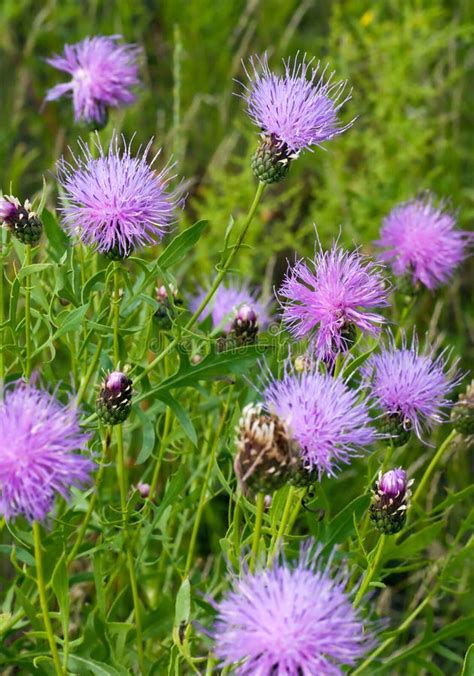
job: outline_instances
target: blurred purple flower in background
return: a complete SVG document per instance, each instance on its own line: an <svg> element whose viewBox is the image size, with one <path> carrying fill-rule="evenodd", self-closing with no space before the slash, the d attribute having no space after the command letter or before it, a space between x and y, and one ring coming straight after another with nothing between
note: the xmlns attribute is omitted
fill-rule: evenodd
<svg viewBox="0 0 474 676"><path fill-rule="evenodd" d="M329 251L318 251L312 261L301 260L289 269L278 292L282 299L282 319L295 339L301 339L307 336L311 338L317 355L320 359L331 360L340 352L348 349L354 340L355 326L365 333L377 334L385 320L380 314L366 311L371 308L388 306L387 299L389 288L379 266L362 255L358 251L348 252L335 246Z"/></svg>
<svg viewBox="0 0 474 676"><path fill-rule="evenodd" d="M360 612L353 607L350 596L346 591L347 573L338 566L336 574L331 573L331 561L327 565L310 554L308 547L304 547L297 562L292 566L281 557L271 568L260 570L253 574L245 572L241 579L233 576L232 589L217 605L217 617L212 634L215 645L215 652L224 667L243 661L232 673L242 676L288 676L321 674L338 676L343 665L354 665L374 644L373 634L364 624Z"/></svg>
<svg viewBox="0 0 474 676"><path fill-rule="evenodd" d="M456 371L456 363L448 369L448 358L445 350L436 357L433 349L427 345L424 350L420 350L418 340L414 335L411 345L408 346L404 335L401 348L397 348L393 336L391 336L387 347L372 355L363 367L362 371L370 385L375 401L388 417L398 418L405 431L413 429L420 440L425 432L430 432L434 426L447 418L442 409L452 403L446 398L461 378Z"/></svg>
<svg viewBox="0 0 474 676"><path fill-rule="evenodd" d="M136 247L155 244L161 239L175 220L180 202L180 191L170 189L169 184L174 177L171 173L172 167L168 165L158 173L152 167L158 156L159 152L149 161L148 157L152 142L151 140L143 151L139 148L136 157L131 157L131 144L127 144L123 138L121 145L115 133L106 154L98 141L99 158L93 157L89 148L81 142L82 156L74 156L72 166L62 158L58 163L58 180L64 191L60 194L61 205L60 209L66 229L72 234L78 234L85 244L95 246L98 251L120 258L128 256Z"/></svg>
<svg viewBox="0 0 474 676"><path fill-rule="evenodd" d="M289 58L284 64L285 70L284 76L274 74L269 68L267 53L262 57L250 57L250 69L245 71L249 81L249 86L242 85L245 90L241 96L247 103L249 116L258 128L265 134L273 138L276 144L286 149L289 154L295 154L331 139L348 129L353 122L343 126L338 119L338 112L351 97L350 93L341 100L346 81L332 82L334 72L326 78L327 67L320 71L319 62L313 67L314 59L306 60L306 54L300 60L297 54L293 61Z"/></svg>
<svg viewBox="0 0 474 676"><path fill-rule="evenodd" d="M281 380L271 379L266 385L263 394L266 407L286 422L293 437L300 445L304 468L309 472L316 470L320 479L323 474L334 476L342 464L349 464L352 457L358 457L376 438L376 432L370 425L369 406L364 401L360 401L360 389L350 389L341 377L334 377L320 372L318 364L316 364L313 371L296 373L289 368Z"/></svg>
<svg viewBox="0 0 474 676"><path fill-rule="evenodd" d="M410 276L414 285L419 281L428 288L433 289L447 282L456 268L463 260L467 243L472 240L472 236L456 228L456 220L454 215L445 210L442 204L436 208L432 195L428 195L396 206L384 220L381 231L381 236L377 244L385 249L380 255L381 260L389 262L396 276Z"/></svg>
<svg viewBox="0 0 474 676"><path fill-rule="evenodd" d="M251 289L245 282L231 281L226 286L220 285L211 301L200 315L200 322L211 314L213 330L218 329L226 332L230 331L233 322L239 310L245 307L245 311L255 313L257 322L261 328L265 328L269 323L270 319L269 312L269 303L264 302L259 296L257 289ZM190 301L190 308L193 313L199 308L200 304L207 294L207 290L201 289Z"/></svg>
<svg viewBox="0 0 474 676"><path fill-rule="evenodd" d="M63 55L56 55L46 61L58 70L68 72L73 77L69 82L57 85L47 92L45 101L55 100L66 94L72 96L75 121L94 122L103 127L107 120L108 108L114 108L135 102L135 96L131 89L139 83L137 59L142 49L132 44L118 44L121 35L88 37L73 45L65 45Z"/></svg>
<svg viewBox="0 0 474 676"><path fill-rule="evenodd" d="M52 394L20 382L13 388L5 388L4 400L0 405L0 512L9 520L22 514L30 521L44 521L52 509L56 493L68 500L71 487L80 487L90 482L90 475L95 466L93 461L75 452L86 449L89 436L81 430L76 409L72 402L66 406L60 403Z"/></svg>

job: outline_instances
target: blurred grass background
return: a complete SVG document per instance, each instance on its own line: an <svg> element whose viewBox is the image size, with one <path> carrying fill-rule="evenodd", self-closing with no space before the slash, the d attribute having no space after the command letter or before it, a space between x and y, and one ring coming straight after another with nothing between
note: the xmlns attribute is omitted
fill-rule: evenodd
<svg viewBox="0 0 474 676"><path fill-rule="evenodd" d="M66 78L47 64L44 58L91 34L118 34L145 47L142 69L143 87L134 106L112 114L110 126L136 136L141 144L154 134L157 144L178 161L179 173L189 180L189 197L185 221L208 217L211 226L188 264L187 283L205 282L215 262L230 214L238 218L252 199L254 187L248 161L256 143L256 131L247 118L234 78L242 78L241 58L267 50L276 69L281 59L300 50L326 63L353 88L353 98L342 113L345 121L358 117L351 131L327 144L327 152L307 153L293 165L289 179L267 192L261 214L250 235L249 244L258 245L258 255L241 256L238 269L269 288L283 275L287 257L313 252L315 223L323 245L339 234L346 245L361 244L370 251L370 242L377 238L382 218L395 204L428 189L449 200L459 212L460 226L470 228L474 205L472 124L474 107L473 52L474 5L467 0L415 0L376 2L357 0L231 0L180 0L128 2L3 0L0 10L2 105L0 109L0 186L24 198L42 189L42 175L49 175L58 156L85 131L73 127L71 102L64 100L41 109L46 89ZM467 357L466 346L473 343L471 275L466 267L441 294L421 299L416 320L419 330L447 328L457 349ZM53 179L50 201L55 201Z"/></svg>

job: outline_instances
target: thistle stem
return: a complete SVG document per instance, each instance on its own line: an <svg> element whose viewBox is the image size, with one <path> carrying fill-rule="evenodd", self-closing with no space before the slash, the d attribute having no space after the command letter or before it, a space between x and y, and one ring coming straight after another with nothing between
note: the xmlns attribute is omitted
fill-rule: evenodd
<svg viewBox="0 0 474 676"><path fill-rule="evenodd" d="M433 457L424 474L418 485L416 490L413 495L413 503L417 502L431 476L444 453L451 443L457 434L456 430L453 429L441 445Z"/></svg>
<svg viewBox="0 0 474 676"><path fill-rule="evenodd" d="M242 245L249 227L252 221L266 186L263 182L259 182L252 204L249 210L236 243L232 246L231 250L226 260L217 275L210 289L201 303L195 312L184 327L184 332L189 331L199 318L202 312L210 302L229 269L237 253ZM172 351L177 344L180 338L176 336L161 353L144 368L143 372L135 378L135 384L143 378L161 362L168 353Z"/></svg>
<svg viewBox="0 0 474 676"><path fill-rule="evenodd" d="M291 512L291 508L295 491L295 486L290 485L283 512L276 537L274 538L270 547L267 563L270 564L278 550L279 546L285 535Z"/></svg>
<svg viewBox="0 0 474 676"><path fill-rule="evenodd" d="M5 377L4 341L4 330L3 328L4 318L4 264L5 260L3 254L3 240L0 244L0 402L3 397L3 389ZM0 236L3 236L3 228L2 232Z"/></svg>
<svg viewBox="0 0 474 676"><path fill-rule="evenodd" d="M42 556L41 531L39 523L35 521L33 523L33 532L36 568L36 578L44 624L56 672L60 676L64 673L59 656L57 645L52 626L49 614L44 578Z"/></svg>
<svg viewBox="0 0 474 676"><path fill-rule="evenodd" d="M26 354L25 375L25 379L29 381L31 373L31 313L30 315L31 307L31 299L30 276L29 274L24 277L25 303L25 344ZM31 245L27 244L25 246L25 251L23 267L27 267L31 265Z"/></svg>
<svg viewBox="0 0 474 676"><path fill-rule="evenodd" d="M114 364L114 368L118 368L120 358L119 343L119 331L120 309L120 262L114 262L114 275L113 312L113 342Z"/></svg>
<svg viewBox="0 0 474 676"><path fill-rule="evenodd" d="M252 544L252 553L249 568L252 573L254 571L258 558L262 526L265 498L265 494L261 492L257 494L256 503L256 514L255 521Z"/></svg>
<svg viewBox="0 0 474 676"><path fill-rule="evenodd" d="M81 381L76 398L76 404L78 407L83 398L86 390L89 384L93 374L95 371L100 357L103 341L102 336L97 343L95 352L91 362L85 374L82 378Z"/></svg>
<svg viewBox="0 0 474 676"><path fill-rule="evenodd" d="M95 489L91 496L88 508L74 545L67 557L66 564L68 567L74 559L82 543L95 506L104 474L106 458L110 447L111 435L111 430L109 427L103 436L102 445L102 451L99 468L96 476Z"/></svg>
<svg viewBox="0 0 474 676"><path fill-rule="evenodd" d="M386 538L385 534L381 534L379 538L373 559L367 572L356 594L354 601L354 607L358 607L360 604L370 584L376 573L380 563L385 544Z"/></svg>
<svg viewBox="0 0 474 676"><path fill-rule="evenodd" d="M204 479L202 486L197 510L189 545L185 567L184 578L188 576L193 559L195 546L200 524L206 501L206 496L211 473L214 466L217 448L226 419L229 406L232 389L230 389L229 394L224 407L216 433L214 437Z"/></svg>

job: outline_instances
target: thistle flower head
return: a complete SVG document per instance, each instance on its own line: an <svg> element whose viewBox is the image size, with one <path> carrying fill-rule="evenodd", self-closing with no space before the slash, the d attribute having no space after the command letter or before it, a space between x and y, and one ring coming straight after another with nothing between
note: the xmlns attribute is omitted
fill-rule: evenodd
<svg viewBox="0 0 474 676"><path fill-rule="evenodd" d="M401 468L397 468L392 470L387 471L379 477L378 486L379 491L390 498L394 498L405 493L407 488L408 481L406 472Z"/></svg>
<svg viewBox="0 0 474 676"><path fill-rule="evenodd" d="M135 102L135 96L131 89L139 83L137 58L141 51L137 46L128 44L119 44L120 35L88 37L73 45L65 45L63 54L55 56L47 60L50 65L73 76L69 82L57 85L47 92L45 101L55 100L64 95L72 96L75 121L93 122L103 127L107 119L107 110Z"/></svg>
<svg viewBox="0 0 474 676"><path fill-rule="evenodd" d="M95 464L75 451L86 450L88 436L80 428L77 410L73 405L62 405L52 394L23 383L17 383L14 387L5 389L4 400L0 404L0 512L9 520L23 514L29 521L44 521L52 509L56 494L68 499L71 487L79 487L88 483Z"/></svg>
<svg viewBox="0 0 474 676"><path fill-rule="evenodd" d="M239 676L276 676L325 674L336 675L341 674L341 667L354 665L373 645L373 635L364 625L360 612L354 608L346 588L348 575L340 567L336 573L331 572L331 566L311 556L307 547L302 550L298 561L292 565L282 558L270 568L262 569L252 574L246 571L242 578L233 577L231 591L216 605L217 617L212 633L216 654L224 667L240 663L233 672Z"/></svg>
<svg viewBox="0 0 474 676"><path fill-rule="evenodd" d="M81 143L82 156L74 156L72 165L61 159L58 164L58 179L63 189L60 197L61 205L60 209L66 229L73 234L78 234L85 244L95 246L98 252L126 257L137 247L154 244L162 238L174 221L180 200L177 192L170 189L169 184L172 179L170 165L158 172L152 168L159 153L149 160L152 141L133 158L124 138L120 146L118 135L114 135L106 153L97 142L99 157L95 158L85 144Z"/></svg>
<svg viewBox="0 0 474 676"><path fill-rule="evenodd" d="M369 509L370 518L374 526L383 533L388 535L398 533L403 527L406 520L406 513L409 506L409 500L411 496L410 488L414 480L408 480L406 472L401 468L397 468L384 473L380 472L379 476L374 488L372 502Z"/></svg>
<svg viewBox="0 0 474 676"><path fill-rule="evenodd" d="M335 137L350 127L352 122L345 126L340 123L338 114L343 105L351 98L350 93L343 98L343 94L346 82L333 82L334 72L326 76L327 67L321 71L319 63L315 64L313 59L306 61L306 54L301 58L297 55L284 62L284 76L277 75L269 69L267 53L262 58L252 57L249 61L250 67L245 72L249 81L248 86L243 85L244 90L241 96L247 103L248 115L264 135L271 138L290 157L305 149L309 149Z"/></svg>
<svg viewBox="0 0 474 676"><path fill-rule="evenodd" d="M251 490L256 493L261 491L265 493L275 491L289 480L298 463L299 452L289 433L287 426L278 416L265 412L260 404L250 404L244 408L237 429L237 452L234 464L235 473L244 492Z"/></svg>
<svg viewBox="0 0 474 676"><path fill-rule="evenodd" d="M200 319L202 321L211 314L213 329L219 329L226 332L230 331L234 320L239 312L251 312L256 315L256 319L260 327L266 327L270 320L268 303L266 303L260 298L256 289L251 289L245 282L241 283L234 281L225 286L223 285L219 286L211 302L201 314ZM207 290L200 290L198 294L190 300L190 308L193 313L197 310L207 293Z"/></svg>
<svg viewBox="0 0 474 676"><path fill-rule="evenodd" d="M301 339L307 336L311 336L318 358L331 361L338 353L347 349L354 338L354 327L358 327L363 333L377 334L385 320L381 315L370 311L373 308L387 306L388 289L380 267L357 252L348 252L335 246L329 251L318 251L312 261L299 260L294 267L289 269L278 293L281 298L282 312L282 319L295 339Z"/></svg>
<svg viewBox="0 0 474 676"><path fill-rule="evenodd" d="M429 432L437 424L441 422L447 417L442 408L451 405L446 396L459 381L459 376L456 372L455 366L448 368L446 351L436 356L431 346L427 346L421 351L416 335L409 346L404 335L401 347L397 348L392 335L387 346L383 348L380 353L373 353L362 369L366 379L371 382L371 390L375 400L386 416L398 419L405 430L414 430L418 438L422 439L424 432Z"/></svg>
<svg viewBox="0 0 474 676"><path fill-rule="evenodd" d="M289 367L282 380L270 379L263 392L266 407L286 422L294 439L299 443L304 466L308 472L316 471L320 479L323 474L334 476L341 465L350 463L352 457L360 455L376 439L376 433L370 425L369 407L365 401L359 401L360 390L350 389L341 377L334 377L320 372L317 363L315 369L297 373Z"/></svg>
<svg viewBox="0 0 474 676"><path fill-rule="evenodd" d="M436 207L432 196L428 195L396 206L384 220L381 232L381 237L377 244L385 249L380 256L382 260L389 262L395 275L399 277L406 275L411 276L413 284L420 283L428 288L433 289L447 282L465 256L466 245L472 237L456 228L456 218L441 206Z"/></svg>
<svg viewBox="0 0 474 676"><path fill-rule="evenodd" d="M124 373L120 371L113 371L106 376L102 385L96 401L96 410L99 417L107 424L114 425L124 422L129 416L132 406L132 399L133 393L132 380Z"/></svg>
<svg viewBox="0 0 474 676"><path fill-rule="evenodd" d="M9 229L13 236L23 243L33 245L37 244L41 237L43 226L41 221L36 212L32 210L32 205L28 199L22 204L17 197L4 195L6 196L0 197L0 221Z"/></svg>

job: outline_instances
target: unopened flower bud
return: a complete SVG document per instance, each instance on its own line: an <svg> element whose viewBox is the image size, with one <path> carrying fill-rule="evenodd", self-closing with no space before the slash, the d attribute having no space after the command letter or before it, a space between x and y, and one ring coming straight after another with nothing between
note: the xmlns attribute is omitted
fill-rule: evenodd
<svg viewBox="0 0 474 676"><path fill-rule="evenodd" d="M170 330L172 327L173 308L169 298L166 286L162 285L156 288L156 295L158 303L158 307L154 314L154 319L157 325L160 330ZM169 289L173 296L173 306L180 306L184 303L181 298L179 298L177 290L171 285L169 285Z"/></svg>
<svg viewBox="0 0 474 676"><path fill-rule="evenodd" d="M264 412L261 406L250 404L244 408L237 430L237 453L234 464L235 472L243 491L271 493L286 483L290 478L299 459L297 447L291 438L286 424L275 415Z"/></svg>
<svg viewBox="0 0 474 676"><path fill-rule="evenodd" d="M453 407L451 414L451 419L457 431L461 434L468 436L474 435L474 379L467 388L465 393L460 394L457 402Z"/></svg>
<svg viewBox="0 0 474 676"><path fill-rule="evenodd" d="M235 339L237 345L246 345L255 343L257 337L259 328L257 315L253 308L246 304L243 304L236 312L235 318L232 324L229 336L231 339Z"/></svg>
<svg viewBox="0 0 474 676"><path fill-rule="evenodd" d="M136 486L136 490L139 492L140 496L144 499L148 498L150 493L150 485L146 483L139 482Z"/></svg>
<svg viewBox="0 0 474 676"><path fill-rule="evenodd" d="M99 393L96 403L96 408L98 416L107 424L112 425L120 424L126 420L130 413L132 405L132 381L123 373L119 371L114 371L107 375Z"/></svg>
<svg viewBox="0 0 474 676"><path fill-rule="evenodd" d="M279 141L272 135L266 135L264 134L258 147L252 159L251 164L254 175L263 183L270 184L281 181L288 173L292 155L285 144Z"/></svg>
<svg viewBox="0 0 474 676"><path fill-rule="evenodd" d="M411 494L409 489L413 482L413 480L408 481L406 473L402 468L397 468L380 474L374 488L372 503L370 506L370 519L374 526L380 531L385 534L394 534L400 531L405 524L409 498Z"/></svg>
<svg viewBox="0 0 474 676"><path fill-rule="evenodd" d="M27 199L22 206L20 202L16 197L10 196L5 196L0 199L0 219L8 228L15 237L24 244L36 245L40 239L43 228L42 222L32 208L30 203Z"/></svg>

